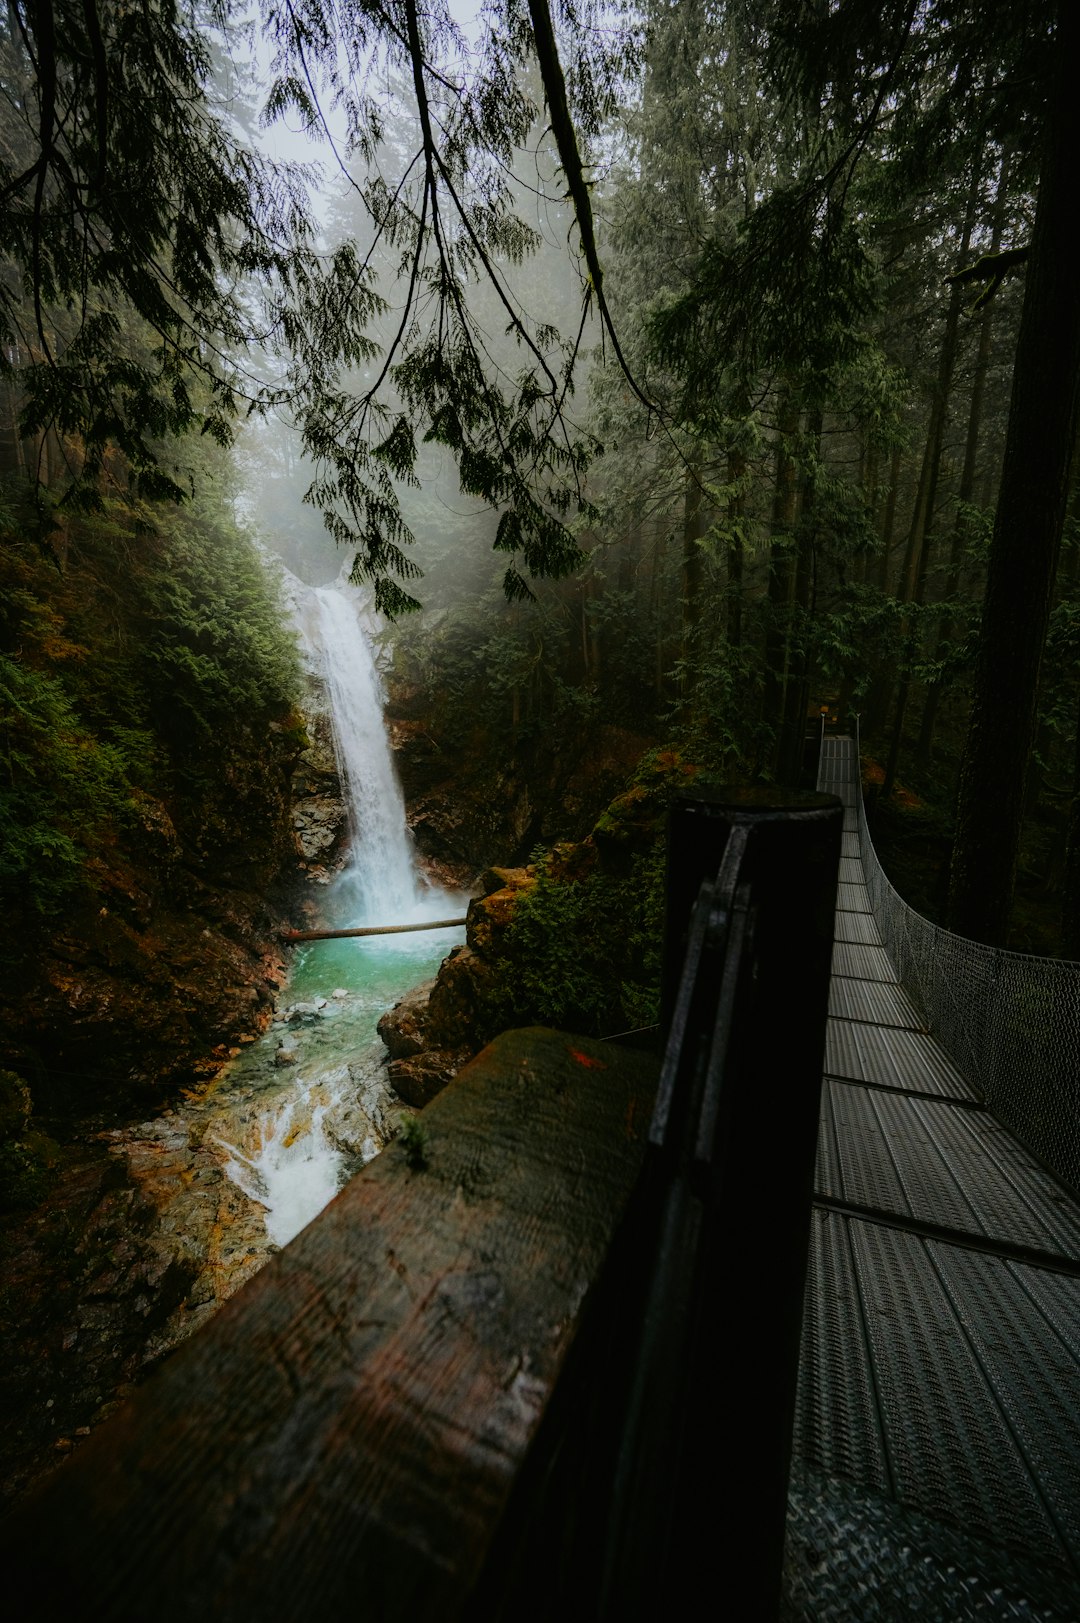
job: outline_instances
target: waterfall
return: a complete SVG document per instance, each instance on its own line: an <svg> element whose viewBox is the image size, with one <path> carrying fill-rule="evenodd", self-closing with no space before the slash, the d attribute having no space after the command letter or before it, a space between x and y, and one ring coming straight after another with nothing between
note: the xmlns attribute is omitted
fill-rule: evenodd
<svg viewBox="0 0 1080 1623"><path fill-rule="evenodd" d="M384 691L360 622L358 595L346 586L314 588L309 599L313 613L313 635L330 701L334 746L351 825L351 847L348 865L340 883L340 898L354 925L409 922L417 911L419 896L411 838L406 822L403 796L398 782L383 719Z"/></svg>
<svg viewBox="0 0 1080 1623"><path fill-rule="evenodd" d="M383 1049L374 1032L378 1016L411 986L434 972L439 958L460 935L441 930L432 937L410 935L321 943L309 954L299 953L292 975L292 994L306 987L308 1001L298 1000L241 1062L253 1070L256 1086L225 1102L213 1133L230 1179L265 1208L269 1239L282 1245L318 1214L350 1171L373 1156L394 1130L388 1119ZM349 816L351 838L347 867L324 895L330 911L342 925L406 923L441 918L462 910L466 899L427 885L419 875L383 716L384 692L361 621L362 598L346 583L313 589L290 577L290 592L297 623L328 694L335 755ZM288 1019L294 1070L285 1079L274 1050Z"/></svg>

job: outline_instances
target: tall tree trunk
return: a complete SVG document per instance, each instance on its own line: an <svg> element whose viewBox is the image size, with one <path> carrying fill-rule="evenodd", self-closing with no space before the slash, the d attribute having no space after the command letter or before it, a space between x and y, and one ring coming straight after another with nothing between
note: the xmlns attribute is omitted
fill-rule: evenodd
<svg viewBox="0 0 1080 1623"><path fill-rule="evenodd" d="M820 461L823 414L819 406L808 415L807 436L811 458L802 487L795 569L788 686L785 698L784 736L780 762L780 777L783 782L795 787L801 777L811 674L808 640L814 609L816 560L812 518L816 489L816 471Z"/></svg>
<svg viewBox="0 0 1080 1623"><path fill-rule="evenodd" d="M729 452L727 474L732 493L728 501L728 517L730 536L728 548L727 638L732 648L741 648L743 631L744 547L741 528L745 507L745 496L742 485L746 469L746 457L741 448L734 448Z"/></svg>
<svg viewBox="0 0 1080 1623"><path fill-rule="evenodd" d="M604 656L604 643L602 621L600 615L594 614L588 617L588 640L590 673L589 679L594 686L603 680ZM590 579L588 593L589 601L593 603L602 595L601 584L595 576Z"/></svg>
<svg viewBox="0 0 1080 1623"><path fill-rule="evenodd" d="M882 521L881 544L877 559L874 583L883 595L888 595L889 579L889 564L893 540L902 457L901 447L895 446L892 453L889 480ZM892 688L892 678L889 669L879 666L875 672L869 685L865 701L864 733L876 733L883 724L888 711Z"/></svg>
<svg viewBox="0 0 1080 1623"><path fill-rule="evenodd" d="M1000 944L1006 936L1021 831L1025 777L1035 726L1039 675L1067 498L1080 384L1080 291L1072 249L1075 223L1075 177L1080 169L1080 100L1075 89L1080 62L1080 11L1068 0L1060 0L1036 212L1015 362L1003 470L991 547L968 738L960 775L956 834L950 874L949 927L975 939Z"/></svg>
<svg viewBox="0 0 1080 1623"><path fill-rule="evenodd" d="M970 522L966 509L971 504L974 493L985 386L990 360L995 308L992 300L981 311L965 443L964 459L957 495L958 509L952 535L944 595L947 602L954 600L959 590L961 573L970 537ZM943 685L939 680L929 690L923 712L917 749L917 759L922 766L929 764ZM1001 163L992 219L991 254L1000 251L1003 234L1007 188L1011 166L1010 154L1006 151ZM950 642L954 629L951 621L943 621L939 628L936 646L938 657Z"/></svg>
<svg viewBox="0 0 1080 1623"><path fill-rule="evenodd" d="M889 591L889 575L902 461L902 449L898 444L893 450L890 466L889 482L882 522L881 549L879 554L876 584L884 594Z"/></svg>
<svg viewBox="0 0 1080 1623"><path fill-rule="evenodd" d="M948 410L959 340L959 323L963 297L960 286L954 283L947 308L929 426L915 507L911 522L901 584L902 600L915 607L924 601ZM918 651L917 619L906 615L901 630L903 654L882 796L892 794L900 759L913 667ZM959 252L961 270L968 256L979 193L981 160L975 160L968 193Z"/></svg>
<svg viewBox="0 0 1080 1623"><path fill-rule="evenodd" d="M1066 836L1064 853L1061 916L1061 950L1064 957L1080 960L1080 714L1078 712L1074 745L1071 798L1066 824ZM1074 525L1080 518L1080 433L1073 449L1072 487L1068 504L1068 518ZM1065 589L1062 595L1075 597L1077 584L1080 579L1080 546L1074 546L1070 557Z"/></svg>
<svg viewBox="0 0 1080 1623"><path fill-rule="evenodd" d="M654 669L653 673L655 697L658 707L664 701L665 671L664 602L663 585L665 538L662 533L664 520L658 517L654 522L654 540L652 556L652 604L655 627L654 654Z"/></svg>
<svg viewBox="0 0 1080 1623"><path fill-rule="evenodd" d="M859 483L863 495L868 531L876 530L879 502L879 475L880 449L877 443L868 439L861 448ZM856 674L849 666L842 675L836 713L843 722L851 713ZM849 577L853 585L864 585L867 578L868 552L861 549L852 562Z"/></svg>
<svg viewBox="0 0 1080 1623"><path fill-rule="evenodd" d="M684 707L691 701L691 666L695 650L697 631L703 607L704 557L701 541L705 533L705 515L701 475L702 463L701 450L697 447L688 461L684 476L684 485L681 572L681 654L680 701Z"/></svg>
<svg viewBox="0 0 1080 1623"><path fill-rule="evenodd" d="M1067 823L1061 930L1061 950L1064 957L1080 961L1080 715L1077 722L1072 794Z"/></svg>
<svg viewBox="0 0 1080 1623"><path fill-rule="evenodd" d="M587 592L583 584L579 593L580 629L580 639L582 666L582 685L587 686L590 680L589 634L587 607Z"/></svg>
<svg viewBox="0 0 1080 1623"><path fill-rule="evenodd" d="M876 531L878 522L878 512L880 504L880 448L876 441L864 446L860 459L860 488L863 495L868 531ZM856 584L864 584L868 577L869 553L861 549L852 562L851 577Z"/></svg>
<svg viewBox="0 0 1080 1623"><path fill-rule="evenodd" d="M784 389L778 402L775 480L771 524L773 539L770 551L768 587L768 623L766 635L764 685L765 721L774 728L775 740L769 765L775 771L780 747L785 705L792 591L794 584L792 542L797 510L797 478L792 446L799 424L799 413L790 390Z"/></svg>

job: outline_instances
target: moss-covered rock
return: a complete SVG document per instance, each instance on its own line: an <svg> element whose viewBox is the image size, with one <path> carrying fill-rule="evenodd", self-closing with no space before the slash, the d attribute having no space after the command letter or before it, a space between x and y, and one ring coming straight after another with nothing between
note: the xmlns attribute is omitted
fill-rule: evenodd
<svg viewBox="0 0 1080 1623"><path fill-rule="evenodd" d="M29 1087L22 1077L9 1070L0 1070L0 1210L5 1212L33 1207L47 1194L60 1154L59 1148L51 1138L36 1129L32 1122L32 1101Z"/></svg>
<svg viewBox="0 0 1080 1623"><path fill-rule="evenodd" d="M509 1026L541 1023L603 1036L653 1026L658 1018L666 814L672 799L699 779L699 769L674 750L648 752L631 781L603 812L584 841L561 841L522 868L491 867L483 872L467 918L467 946L452 951L429 990L404 1000L380 1022L379 1030L395 1058L390 1078L410 1103L424 1104L439 1076L448 1081L463 1060Z"/></svg>
<svg viewBox="0 0 1080 1623"><path fill-rule="evenodd" d="M299 678L287 619L251 543L226 512L195 503L184 514L162 513L155 529L117 500L71 524L62 568L54 567L16 524L0 529L0 723L10 767L0 788L0 899L7 925L0 946L0 1062L25 1075L52 1115L96 1116L127 1109L136 1094L156 1096L226 1058L233 1044L265 1023L281 968L275 936L284 922L296 870L290 780L308 736L296 705Z"/></svg>

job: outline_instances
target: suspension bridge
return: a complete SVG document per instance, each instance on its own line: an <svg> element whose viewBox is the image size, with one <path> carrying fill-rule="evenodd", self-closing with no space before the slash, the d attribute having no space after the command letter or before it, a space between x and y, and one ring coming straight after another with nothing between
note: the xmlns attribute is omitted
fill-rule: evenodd
<svg viewBox="0 0 1080 1623"><path fill-rule="evenodd" d="M386 1151L13 1516L3 1542L10 1582L31 1575L25 1617L178 1618L497 1620L651 1618L658 1596L682 1610L704 1591L734 1618L828 1621L1080 1618L1080 967L996 952L942 932L905 906L879 868L861 802L857 738L829 737L822 740L817 788L840 799L806 815L800 868L739 867L746 849L784 820L779 810L736 811L717 876L698 895L681 977L668 965L670 1045L660 1077L650 1056L542 1029L504 1033L426 1109L413 1143ZM689 1147L663 1172L664 1134L673 1122ZM673 862L688 862L685 829L673 841ZM663 1208L659 1241L648 1241L650 1215ZM756 1533L776 1512L776 1538Z"/></svg>
<svg viewBox="0 0 1080 1623"><path fill-rule="evenodd" d="M1080 1207L1069 1188L1080 1170L1080 966L996 951L938 929L905 905L882 872L866 826L856 737L824 738L817 787L840 796L845 808L795 1440L795 1458L836 1482L857 1484L871 1499L837 1493L817 1535L845 1524L848 1544L827 1557L841 1592L847 1584L852 1616L1080 1616ZM914 1583L906 1611L891 1612L875 1585ZM928 1565L900 1559L904 1540ZM920 1575L927 1609L918 1610Z"/></svg>

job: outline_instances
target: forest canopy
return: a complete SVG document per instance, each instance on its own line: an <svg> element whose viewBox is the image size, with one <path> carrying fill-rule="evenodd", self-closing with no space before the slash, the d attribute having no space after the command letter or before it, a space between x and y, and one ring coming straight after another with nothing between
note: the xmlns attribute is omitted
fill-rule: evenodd
<svg viewBox="0 0 1080 1623"><path fill-rule="evenodd" d="M445 1L113 6L89 3L9 6L0 28L3 360L13 399L10 457L28 462L45 535L52 515L95 509L110 480L127 479L145 498L182 497L190 483L179 436L201 432L227 445L243 415L285 411L300 436L308 497L388 615L416 606L411 495L437 449L452 457L464 496L489 507L507 612L470 587L459 598L489 654L515 717L598 702L603 691L753 776L794 779L814 693L862 716L883 751L886 798L906 757L918 773L963 755L948 917L957 930L1003 938L1027 808L1075 805L1066 876L1068 941L1080 940L1080 814L1075 777L1074 551L1067 522L1080 348L1068 191L1080 145L1070 90L1078 53L1073 10L1052 0L834 0L617 4L500 0L474 18ZM265 157L256 126L278 119L310 131L338 188L333 230L312 193L310 170ZM541 203L573 267L577 294L552 320L538 294Z"/></svg>

